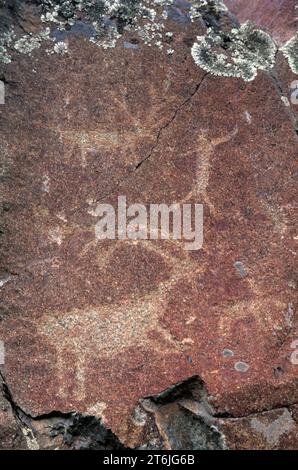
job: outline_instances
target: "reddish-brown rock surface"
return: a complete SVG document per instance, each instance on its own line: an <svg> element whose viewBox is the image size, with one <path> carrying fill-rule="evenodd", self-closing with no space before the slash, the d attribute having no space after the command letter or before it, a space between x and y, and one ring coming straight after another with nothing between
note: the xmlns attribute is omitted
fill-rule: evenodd
<svg viewBox="0 0 298 470"><path fill-rule="evenodd" d="M162 37L147 45L132 29L120 33L113 47L106 48L90 42L88 34L70 32L66 38L67 54L47 53L48 43L43 42L29 54L10 48L11 62L0 66L0 77L5 85L5 104L1 106L1 309L0 338L5 344L5 364L1 366L5 387L6 415L0 414L0 437L4 435L3 447L24 447L13 417L8 400L19 418L28 448L51 447L50 438L45 438L36 417L54 412L64 415L64 427L74 426L71 415L91 416L99 426L108 428L109 445L143 448L298 448L297 404L298 400L298 366L293 359L298 333L296 312L297 290L297 143L296 104L290 102L290 85L296 79L285 58L279 51L272 71L259 71L255 79L246 83L242 78L218 76L197 66L190 51L197 36L206 34L206 19L189 20L187 2L177 2L168 8ZM202 203L204 207L204 240L202 250L186 252L182 242L171 240L96 240L94 211L98 202L116 205L119 195L125 195L128 203ZM241 1L234 1L232 10L242 20L250 19L273 34L272 23L257 1L243 9ZM288 14L276 29L281 44L291 38L294 27L289 19L295 2L269 2L272 9L279 3ZM159 400L160 393L183 381L187 386L176 398ZM36 35L35 3L31 1L33 20L24 23ZM80 444L59 439L54 446L80 448ZM203 383L194 381L189 392L188 380L199 376ZM236 20L223 12L224 22ZM210 430L211 424L216 425L216 436ZM93 421L90 440L94 443ZM163 7L153 5L161 15ZM203 401L204 413L198 411Z"/></svg>
<svg viewBox="0 0 298 470"><path fill-rule="evenodd" d="M248 20L252 21L262 28L269 31L277 42L282 43L292 38L297 33L298 25L298 5L296 0L250 0L249 2L245 0L227 0L223 3L238 17L239 21L244 22Z"/></svg>

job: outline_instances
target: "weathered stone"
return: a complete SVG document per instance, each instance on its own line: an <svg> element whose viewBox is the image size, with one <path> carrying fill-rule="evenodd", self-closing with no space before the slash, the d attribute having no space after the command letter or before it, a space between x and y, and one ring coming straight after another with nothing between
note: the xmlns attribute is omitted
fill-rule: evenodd
<svg viewBox="0 0 298 470"><path fill-rule="evenodd" d="M225 3L241 22L245 22L250 20L260 27L263 28L271 33L276 41L281 44L287 41L297 33L298 25L298 19L297 4L296 0L262 0L261 2L257 0L252 0L248 2L244 0L226 0Z"/></svg>
<svg viewBox="0 0 298 470"><path fill-rule="evenodd" d="M20 426L14 414L10 404L2 393L0 395L0 450L27 449L25 438L22 433ZM2 383L1 385L1 393L2 391Z"/></svg>
<svg viewBox="0 0 298 470"><path fill-rule="evenodd" d="M291 414L287 408L280 409L266 412L237 419L229 419L221 420L219 427L225 438L226 443L230 449L246 449L265 450L290 449L297 450L298 444L298 427Z"/></svg>
<svg viewBox="0 0 298 470"><path fill-rule="evenodd" d="M73 1L71 11L33 1L11 16L4 7L5 31L0 36L0 78L5 84L5 105L0 105L1 121L1 308L0 339L5 342L5 364L1 367L13 401L25 418L25 432L30 433L27 444L43 448L88 447L94 442L93 424L103 427L122 446L141 448L292 448L297 447L297 429L290 411L298 401L298 367L292 360L298 333L296 312L297 289L295 198L297 194L297 105L291 102L290 86L295 77L284 55L276 50L270 64L255 63L253 76L215 76L213 70L197 66L190 52L199 35L207 39L216 31L231 58L238 50L224 44L226 38L234 38L237 21L219 3L204 9L196 2L195 16L186 2L138 2L132 9L109 10L113 1L79 10ZM204 242L201 251L185 251L183 242L172 240L95 240L96 203L108 203L116 207L121 194L131 203L204 203ZM198 375L204 383L206 419L196 409L203 396L186 395L155 402L162 391ZM76 439L65 442L62 432L50 437L45 430L48 419L72 426L75 415L82 425ZM10 413L6 414L3 447L10 447L15 430ZM290 36L280 25L281 46ZM32 18L23 13L28 6Z"/></svg>

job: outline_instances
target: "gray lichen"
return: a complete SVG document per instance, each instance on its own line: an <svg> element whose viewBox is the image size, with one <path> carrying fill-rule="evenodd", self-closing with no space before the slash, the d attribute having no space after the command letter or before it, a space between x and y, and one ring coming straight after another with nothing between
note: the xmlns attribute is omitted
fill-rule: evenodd
<svg viewBox="0 0 298 470"><path fill-rule="evenodd" d="M94 35L88 39L98 46L107 49L115 46L125 31L134 31L148 45L154 45L160 49L164 48L161 41L166 41L166 33L163 21L168 16L165 8L173 4L174 0L35 0L31 0L35 7L36 23L40 28L40 32L36 34L31 33L20 35L20 31L14 32L6 22L18 17L20 5L16 3L13 7L14 11L12 16L4 9L5 24L6 30L0 37L0 61L7 63L11 62L12 50L25 54L29 54L34 50L39 48L44 40L51 40L55 43L55 32L53 37L48 34L49 27L54 28L58 31L71 31L79 21L93 29ZM68 48L58 40L56 44L46 49L46 53L68 53ZM48 26L44 30L44 25Z"/></svg>
<svg viewBox="0 0 298 470"><path fill-rule="evenodd" d="M50 30L51 29L47 28L36 35L28 34L22 36L14 42L13 47L17 52L24 54L29 54L34 50L40 48L42 41L51 40L52 42L52 38L50 36Z"/></svg>
<svg viewBox="0 0 298 470"><path fill-rule="evenodd" d="M8 63L12 61L13 53L30 54L35 50L40 48L45 41L49 42L45 50L49 54L68 54L68 43L63 41L64 37L74 33L83 25L88 32L88 40L105 50L115 47L118 41L127 30L137 34L141 41L149 46L153 46L161 50L165 48L166 54L170 57L175 51L173 44L169 47L173 33L166 29L165 20L172 17L174 13L181 10L187 21L200 21L207 29L205 36L198 36L192 48L192 55L195 62L201 68L214 75L229 77L239 77L249 82L257 76L258 70L269 71L274 66L278 49L270 35L249 23L240 26L221 0L192 0L188 2L181 0L32 0L30 4L34 5L35 18L38 32L25 32L19 28L17 18L23 2L16 2L9 10L4 1L1 11L0 24L3 31L0 35L0 62ZM298 74L298 35L286 43L280 50L287 58L293 72Z"/></svg>
<svg viewBox="0 0 298 470"><path fill-rule="evenodd" d="M298 74L298 35L296 35L287 42L281 49L281 51L285 56L288 59L289 65L292 71L296 74Z"/></svg>
<svg viewBox="0 0 298 470"><path fill-rule="evenodd" d="M228 12L228 8L226 6L222 1L216 0L196 0L192 2L190 10L190 17L192 21L197 18L201 18L204 20L205 24L210 26L214 26L221 17Z"/></svg>
<svg viewBox="0 0 298 470"><path fill-rule="evenodd" d="M3 63L7 64L11 62L11 58L9 53L9 49L14 40L15 36L13 28L10 28L9 30L3 33L0 37L0 59Z"/></svg>
<svg viewBox="0 0 298 470"><path fill-rule="evenodd" d="M229 77L238 77L248 81L254 80L259 70L270 71L275 63L278 50L277 46L269 34L255 27L252 23L248 22L241 26L237 23L237 19L230 14L224 3L219 0L198 0L193 2L190 12L192 20L199 18L203 21L207 29L206 35L198 37L192 48L192 55L196 64L213 75ZM298 74L298 35L289 41L279 50L287 57L290 67L294 73ZM229 17L229 22L223 21L221 19ZM230 28L226 25L230 22Z"/></svg>
<svg viewBox="0 0 298 470"><path fill-rule="evenodd" d="M274 66L277 51L277 47L270 35L261 30L255 28L251 23L247 22L238 29L234 28L229 32L224 32L210 28L205 36L199 36L194 44L192 48L192 55L196 64L208 72L219 76L234 77L238 77L242 78L246 81L250 81L255 78L259 70L269 70Z"/></svg>
<svg viewBox="0 0 298 470"><path fill-rule="evenodd" d="M67 43L66 43L62 41L58 41L54 46L54 52L55 52L62 55L66 54L68 51L68 47Z"/></svg>
<svg viewBox="0 0 298 470"><path fill-rule="evenodd" d="M163 11L158 11L158 7L162 7L172 4L173 0L112 0L107 0L99 2L100 6L100 13L98 10L98 2L93 6L94 0L91 0L90 4L84 5L82 9L86 11L87 18L91 21L97 32L97 36L92 38L92 42L106 49L110 47L115 47L117 41L125 31L135 31L144 43L150 45L154 45L160 48L160 43L163 38L164 31L163 16Z"/></svg>
<svg viewBox="0 0 298 470"><path fill-rule="evenodd" d="M39 37L35 37L29 36L25 35L27 36L23 36L14 43L14 49L23 54L29 53L36 49L40 47L41 40Z"/></svg>

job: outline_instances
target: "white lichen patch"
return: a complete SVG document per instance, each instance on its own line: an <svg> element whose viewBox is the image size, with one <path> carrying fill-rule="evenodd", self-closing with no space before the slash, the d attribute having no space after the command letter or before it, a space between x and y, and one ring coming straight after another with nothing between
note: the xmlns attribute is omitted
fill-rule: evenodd
<svg viewBox="0 0 298 470"><path fill-rule="evenodd" d="M10 31L4 32L0 37L0 61L7 64L11 62L11 58L9 52L8 52L11 45L12 44L15 37L14 29L10 27Z"/></svg>
<svg viewBox="0 0 298 470"><path fill-rule="evenodd" d="M193 1L190 10L190 15L191 21L193 21L199 18L202 18L205 12L210 10L211 5L209 4L211 3L206 0L196 0L198 1ZM224 13L228 12L228 8L226 6L222 1L218 0L214 0L212 5L213 13L219 15L219 16L223 14Z"/></svg>
<svg viewBox="0 0 298 470"><path fill-rule="evenodd" d="M50 28L46 28L36 35L31 34L27 34L17 38L13 28L8 31L0 36L0 61L6 63L10 63L12 59L11 56L11 50L17 51L18 53L25 54L29 54L36 49L40 48L42 42L52 40L50 36Z"/></svg>
<svg viewBox="0 0 298 470"><path fill-rule="evenodd" d="M286 107L290 107L290 103L288 98L285 96L281 96L281 100L284 104Z"/></svg>
<svg viewBox="0 0 298 470"><path fill-rule="evenodd" d="M164 28L164 24L162 23L147 23L146 25L140 26L137 27L137 31L139 36L144 42L146 44L151 45L155 40L155 44L158 46L158 45L163 36L162 32Z"/></svg>
<svg viewBox="0 0 298 470"><path fill-rule="evenodd" d="M41 40L37 35L37 37L26 35L24 36L23 36L14 43L14 49L19 52L25 54L29 54L35 49L39 48L41 44Z"/></svg>
<svg viewBox="0 0 298 470"><path fill-rule="evenodd" d="M174 0L154 0L154 3L157 5L163 6L167 6L173 4L174 2Z"/></svg>
<svg viewBox="0 0 298 470"><path fill-rule="evenodd" d="M213 75L229 77L238 77L248 81L254 80L259 70L270 70L274 65L277 51L277 47L271 37L263 31L255 28L251 23L247 22L238 29L233 29L229 32L224 32L220 30L214 30L210 28L205 36L198 36L192 48L192 55L195 62L200 67Z"/></svg>
<svg viewBox="0 0 298 470"><path fill-rule="evenodd" d="M174 0L95 0L47 0L42 2L40 6L41 10L40 23L42 29L43 24L48 24L47 28L38 34L28 34L18 37L12 32L0 34L0 61L8 64L11 60L10 48L22 54L29 54L36 49L40 48L43 41L48 40L55 42L50 29L57 31L69 31L83 15L85 24L94 29L94 35L88 38L91 42L104 49L114 48L126 30L134 32L148 45L163 49L163 43L171 36L165 36L165 30L164 21L168 16L166 8L173 4ZM67 54L68 50L68 44L60 39L54 45L46 49L47 53Z"/></svg>
<svg viewBox="0 0 298 470"><path fill-rule="evenodd" d="M55 53L63 55L67 53L68 53L68 44L66 42L60 41L56 43L55 44L53 49Z"/></svg>
<svg viewBox="0 0 298 470"><path fill-rule="evenodd" d="M173 36L172 32L166 30L165 20L182 8L184 17L193 22L198 19L207 25L213 24L204 36L199 36L192 48L192 55L197 65L214 75L230 77L240 77L247 81L253 80L259 70L269 71L275 63L277 48L272 38L265 32L256 28L248 23L227 32L222 30L220 26L221 18L230 16L228 10L223 1L192 0L183 3L172 0L45 0L40 2L40 33L34 34L17 35L12 27L0 35L0 62L9 63L12 59L12 51L24 54L31 54L34 50L39 49L44 41L50 41L54 43L45 49L47 53L68 54L68 44L61 35L57 41L51 35L52 27L54 37L57 31L71 34L71 29L77 27L77 23L82 23L82 16L85 25L92 31L89 37L89 41L102 48L108 50L115 47L124 33L128 31L137 34L144 43L170 55L174 54L174 47L169 45ZM290 66L294 73L298 73L298 35L286 43L281 50L288 59ZM47 25L46 29L42 28Z"/></svg>
<svg viewBox="0 0 298 470"><path fill-rule="evenodd" d="M100 30L99 26L95 23L94 24L95 30L97 31L99 35L99 39L98 39L94 37L90 39L91 42L104 49L108 49L116 47L117 42L121 35L117 30L116 26L112 25L107 31L105 35L102 37L100 37Z"/></svg>
<svg viewBox="0 0 298 470"><path fill-rule="evenodd" d="M81 1L81 10L85 11L89 17L96 32L96 36L89 39L98 46L107 49L115 47L118 41L126 30L136 32L143 41L149 46L153 45L160 49L163 48L162 42L165 38L162 33L164 29L163 21L167 18L167 12L163 8L173 4L173 0L135 0L135 3L128 0L102 0L100 3L100 14L94 16L94 12L97 4L95 0Z"/></svg>
<svg viewBox="0 0 298 470"><path fill-rule="evenodd" d="M298 74L298 33L297 35L290 39L281 49L281 51L285 56L288 60L289 65L292 71L296 74Z"/></svg>

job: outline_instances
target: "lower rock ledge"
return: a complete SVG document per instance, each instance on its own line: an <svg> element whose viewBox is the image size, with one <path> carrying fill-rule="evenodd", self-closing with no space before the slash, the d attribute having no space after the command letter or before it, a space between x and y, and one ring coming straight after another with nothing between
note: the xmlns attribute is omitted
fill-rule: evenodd
<svg viewBox="0 0 298 470"><path fill-rule="evenodd" d="M82 450L86 449L101 450L119 450L127 448L142 450L226 450L255 449L259 450L298 449L298 405L293 405L261 412L242 417L224 417L216 414L209 401L206 388L202 380L197 376L176 384L156 396L143 398L135 409L133 417L133 427L129 431L129 440L124 445L112 431L106 427L100 418L75 412L65 413L57 411L34 417L25 412L15 403L2 375L2 390L0 418L1 449L67 449Z"/></svg>

